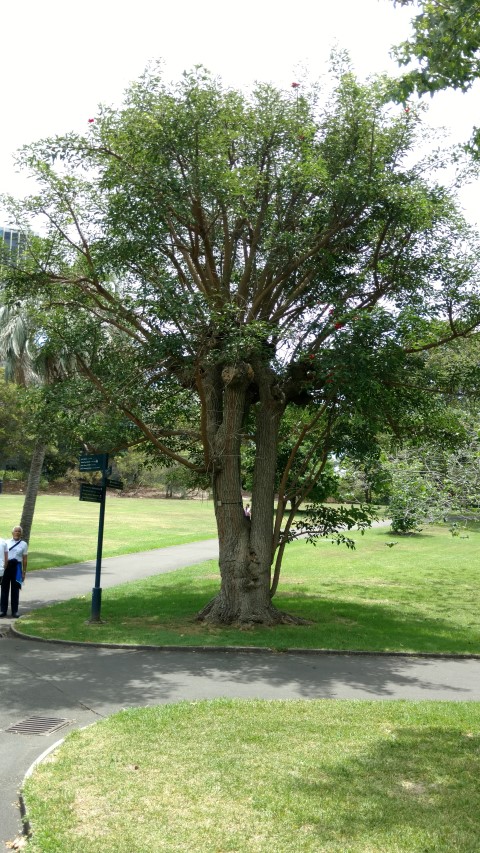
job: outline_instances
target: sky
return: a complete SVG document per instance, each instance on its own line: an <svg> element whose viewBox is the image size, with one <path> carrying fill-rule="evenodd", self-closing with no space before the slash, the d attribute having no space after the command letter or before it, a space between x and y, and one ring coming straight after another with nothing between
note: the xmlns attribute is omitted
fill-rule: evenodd
<svg viewBox="0 0 480 853"><path fill-rule="evenodd" d="M1 26L0 68L2 84L2 120L0 124L0 191L22 197L31 190L30 182L16 171L13 156L18 147L37 139L70 131L84 132L99 103L119 105L128 83L138 78L150 60L163 58L167 79L177 79L183 71L201 63L229 85L248 88L255 80L268 81L287 88L305 72L314 78L324 73L330 52L335 46L349 50L356 73L362 78L377 72L397 73L397 67L389 55L390 47L408 35L411 10L393 6L392 0L297 0L282 3L277 0L242 0L236 3L219 0L185 0L168 3L163 0L84 0L80 3L70 3L65 0L27 0L17 5L10 0L2 9ZM452 142L469 139L473 124L480 124L480 83L468 94L445 92L432 99L428 122L434 126L448 126ZM462 190L460 199L468 219L480 227L480 180Z"/></svg>

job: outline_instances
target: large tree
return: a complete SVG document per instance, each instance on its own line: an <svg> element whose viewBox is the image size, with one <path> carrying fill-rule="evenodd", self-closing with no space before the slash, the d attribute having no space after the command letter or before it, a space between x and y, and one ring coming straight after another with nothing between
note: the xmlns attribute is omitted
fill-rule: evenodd
<svg viewBox="0 0 480 853"><path fill-rule="evenodd" d="M43 336L68 342L92 387L129 420L134 434L173 463L182 464L212 485L219 538L221 587L201 616L211 622L272 623L288 618L272 605L285 543L295 535L294 514L324 473L331 452L369 452L379 429L414 430L441 402L423 383L423 352L469 334L480 323L478 242L457 213L448 192L428 180L427 163L414 164L411 152L420 130L416 116L386 104L387 80L360 86L344 67L329 98L315 87L293 85L290 92L259 84L249 95L226 88L199 68L170 87L153 68L132 86L121 109L101 108L84 137L72 135L31 145L21 156L40 182L38 195L10 208L17 221L43 214L45 234L7 284L12 298L32 299ZM307 533L327 532L354 521L354 515L327 515L323 509L304 521ZM244 518L242 503L242 452L253 453L252 520ZM286 432L290 437L290 453L285 453ZM276 471L283 454L284 469Z"/></svg>

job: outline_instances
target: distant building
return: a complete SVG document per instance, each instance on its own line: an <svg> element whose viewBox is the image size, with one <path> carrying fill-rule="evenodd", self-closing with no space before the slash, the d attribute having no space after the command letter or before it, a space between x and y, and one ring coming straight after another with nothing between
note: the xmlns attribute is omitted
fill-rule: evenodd
<svg viewBox="0 0 480 853"><path fill-rule="evenodd" d="M18 229L14 227L4 226L6 227L0 226L0 239L5 244L4 248L16 259L25 251L26 241L26 236Z"/></svg>

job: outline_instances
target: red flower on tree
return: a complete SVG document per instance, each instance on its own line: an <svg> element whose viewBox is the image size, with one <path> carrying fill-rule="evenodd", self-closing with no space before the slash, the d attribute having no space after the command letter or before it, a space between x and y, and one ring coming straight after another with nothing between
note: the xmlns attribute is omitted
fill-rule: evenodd
<svg viewBox="0 0 480 853"><path fill-rule="evenodd" d="M295 89L299 87L301 85L297 82L292 82L291 85L291 87Z"/></svg>
<svg viewBox="0 0 480 853"><path fill-rule="evenodd" d="M96 120L93 118L89 118L88 121L88 123L92 123Z"/></svg>
<svg viewBox="0 0 480 853"><path fill-rule="evenodd" d="M334 327L338 330L344 327L344 323L340 322L336 322Z"/></svg>

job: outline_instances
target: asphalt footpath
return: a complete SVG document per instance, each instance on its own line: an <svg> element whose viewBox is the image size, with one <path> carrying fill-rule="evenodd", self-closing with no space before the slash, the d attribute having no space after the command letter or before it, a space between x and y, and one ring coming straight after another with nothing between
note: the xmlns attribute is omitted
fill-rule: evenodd
<svg viewBox="0 0 480 853"><path fill-rule="evenodd" d="M18 793L26 772L39 757L72 730L99 721L122 708L221 697L281 699L315 699L346 698L387 700L392 699L480 700L480 660L431 657L294 652L278 654L266 651L181 649L173 650L126 649L43 642L19 638L8 630L14 619L0 621L0 849L10 850L22 827ZM219 552L216 539L144 553L103 559L101 583L103 589L131 580L158 574L216 557ZM21 594L20 612L80 595L91 595L96 565L92 562L30 573Z"/></svg>

